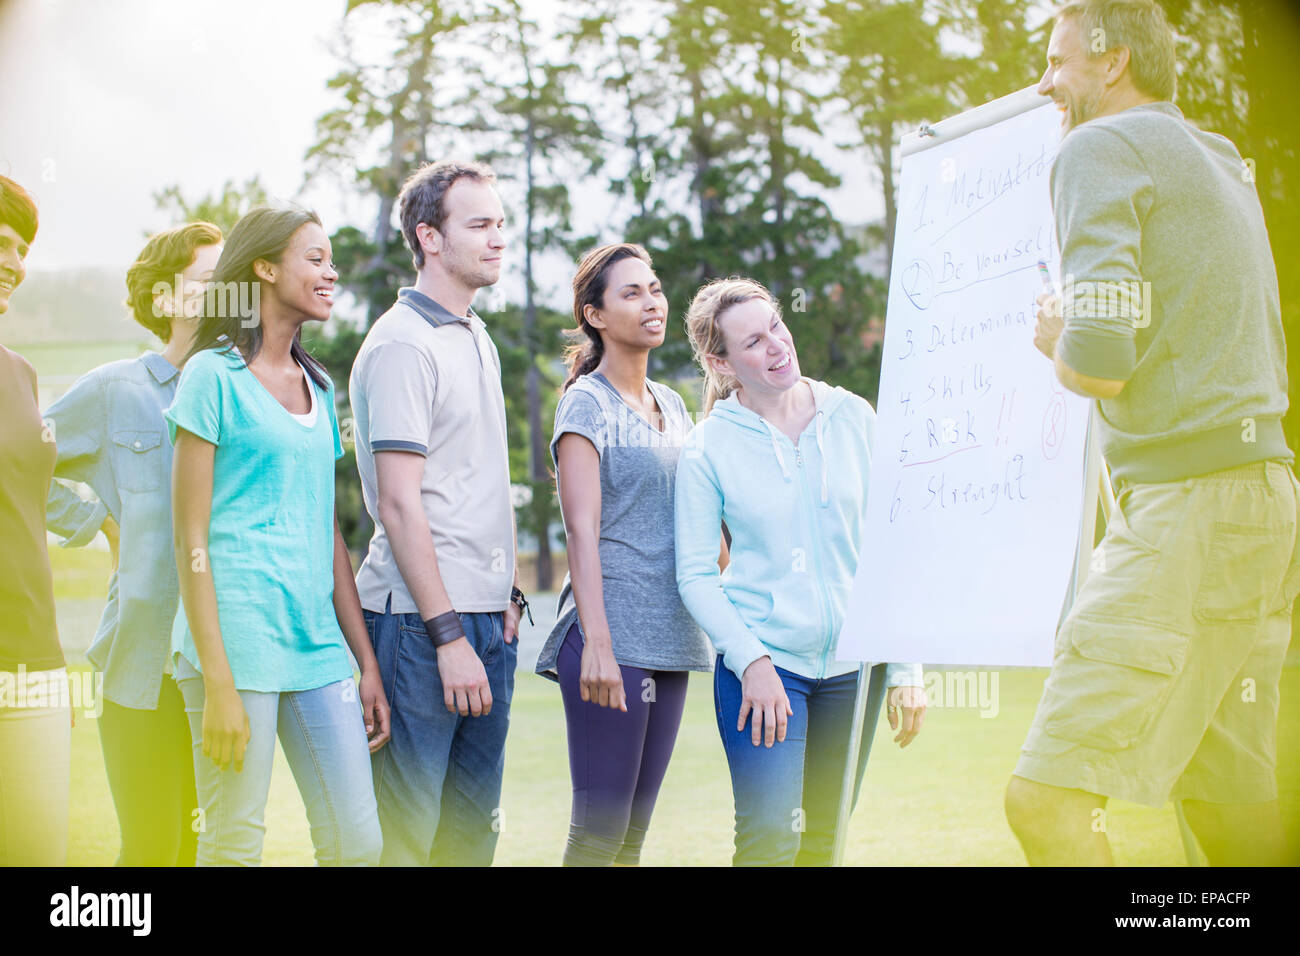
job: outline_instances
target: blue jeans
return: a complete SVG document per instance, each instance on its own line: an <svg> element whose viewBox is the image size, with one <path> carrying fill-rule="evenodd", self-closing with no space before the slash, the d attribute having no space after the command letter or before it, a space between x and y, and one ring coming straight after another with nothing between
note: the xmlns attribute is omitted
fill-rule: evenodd
<svg viewBox="0 0 1300 956"><path fill-rule="evenodd" d="M318 865L376 865L381 855L381 836L370 778L368 747L359 695L351 677L313 690L273 693L238 690L249 720L250 734L242 771L220 769L202 750L205 691L202 675L182 656L177 658L175 678L184 700L193 744L195 780L200 810L197 861L198 865L259 865L265 831L264 817L278 736L304 802Z"/></svg>
<svg viewBox="0 0 1300 956"><path fill-rule="evenodd" d="M831 862L837 812L847 757L858 678L857 672L819 680L806 678L776 666L794 714L788 720L786 739L771 746L753 746L749 719L743 732L736 729L742 697L742 683L718 657L714 671L716 717L732 778L736 816L734 865L827 865ZM872 668L853 798L856 803L884 692L884 664Z"/></svg>
<svg viewBox="0 0 1300 956"><path fill-rule="evenodd" d="M466 637L484 665L492 697L491 713L478 717L449 712L445 707L436 651L418 614L381 613L365 610L364 615L392 712L390 742L372 757L373 778L384 842L382 864L404 866L449 865L491 865L501 824L499 806L518 641L503 642L503 612L459 613Z"/></svg>

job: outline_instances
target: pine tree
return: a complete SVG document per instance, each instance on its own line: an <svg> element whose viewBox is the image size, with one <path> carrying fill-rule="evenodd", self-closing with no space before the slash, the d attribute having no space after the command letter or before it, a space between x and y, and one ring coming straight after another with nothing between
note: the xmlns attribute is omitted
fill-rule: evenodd
<svg viewBox="0 0 1300 956"><path fill-rule="evenodd" d="M549 529L556 514L549 468L549 427L543 427L543 357L559 350L554 328L540 324L536 274L539 256L553 247L573 254L571 185L596 173L601 161L600 131L586 104L569 98L566 88L580 77L574 64L554 61L536 22L527 16L518 0L496 0L489 19L493 26L489 63L480 62L471 75L479 79L470 92L478 117L465 126L491 145L481 154L503 175L512 176L522 192L522 228L524 295L522 311L522 343L527 359L524 380L528 436L528 481L533 494L524 524L537 538L537 587L545 592L554 585ZM548 379L549 391L559 384Z"/></svg>

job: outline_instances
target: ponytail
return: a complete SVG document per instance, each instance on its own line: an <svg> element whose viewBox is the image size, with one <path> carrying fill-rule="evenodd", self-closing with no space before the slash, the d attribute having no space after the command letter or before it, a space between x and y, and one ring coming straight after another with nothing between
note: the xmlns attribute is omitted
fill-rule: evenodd
<svg viewBox="0 0 1300 956"><path fill-rule="evenodd" d="M565 330L565 336L572 339L563 352L568 373L561 390L566 392L576 379L591 372L599 365L604 353L604 344L598 330L583 321L581 328Z"/></svg>

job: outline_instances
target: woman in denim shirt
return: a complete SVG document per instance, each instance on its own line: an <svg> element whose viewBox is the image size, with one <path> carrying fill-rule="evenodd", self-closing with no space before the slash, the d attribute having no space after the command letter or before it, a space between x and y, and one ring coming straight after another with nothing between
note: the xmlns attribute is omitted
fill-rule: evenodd
<svg viewBox="0 0 1300 956"><path fill-rule="evenodd" d="M168 648L179 597L173 553L169 479L172 455L162 411L173 401L180 369L192 343L202 291L220 255L222 236L217 226L199 221L152 236L127 274L128 304L133 318L165 343L165 350L103 365L84 375L45 413L58 442L56 477L86 483L99 501L85 501L65 485L52 481L47 504L47 528L64 538L63 547L83 546L103 529L114 559L107 604L87 656L103 677L100 731L106 770L122 833L118 865L169 866L194 864L197 837L190 817L197 805L188 725L181 695L169 674Z"/></svg>

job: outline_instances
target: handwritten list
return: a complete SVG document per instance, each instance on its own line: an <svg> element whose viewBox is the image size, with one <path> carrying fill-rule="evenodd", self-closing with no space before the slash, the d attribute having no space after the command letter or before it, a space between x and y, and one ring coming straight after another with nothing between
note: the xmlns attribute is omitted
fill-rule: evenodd
<svg viewBox="0 0 1300 956"><path fill-rule="evenodd" d="M1044 105L903 158L870 490L858 573L839 647L840 659L980 665L1049 665L1054 632L1070 576L1081 517L1087 401L1062 389L1049 362L1033 345L1037 295L1043 286L1036 264L1045 260L1055 274L1058 259L1049 192L1051 165L1060 136L1058 111Z"/></svg>

